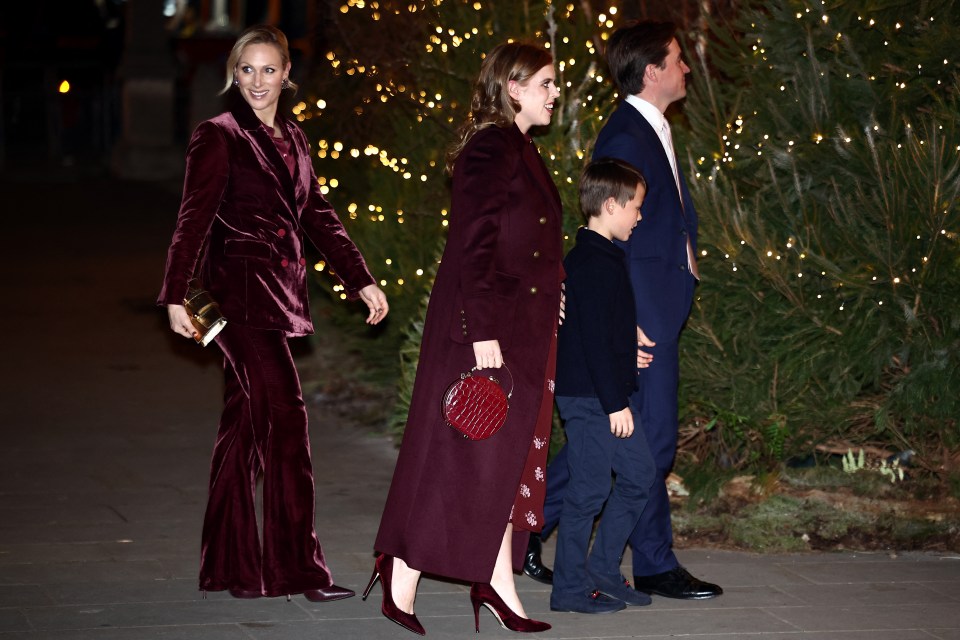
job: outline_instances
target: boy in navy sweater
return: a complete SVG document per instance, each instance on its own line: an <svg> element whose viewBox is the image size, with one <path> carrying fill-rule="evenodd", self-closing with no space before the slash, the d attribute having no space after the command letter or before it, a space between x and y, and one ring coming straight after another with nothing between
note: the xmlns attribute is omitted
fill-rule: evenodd
<svg viewBox="0 0 960 640"><path fill-rule="evenodd" d="M613 241L626 241L640 219L640 208L647 188L642 174L631 165L617 159L600 159L588 164L579 182L580 206L588 226L578 229L576 244L564 259L566 307L564 320L559 329L555 397L566 430L570 479L565 495L559 527L550 609L586 613L610 613L631 605L649 605L650 597L633 589L620 572L620 561L628 538L646 504L656 469L639 424L639 407L630 406L630 398L636 387L638 347L635 306L624 253ZM589 558L587 551L595 517L604 510ZM611 490L611 473L617 476Z"/></svg>

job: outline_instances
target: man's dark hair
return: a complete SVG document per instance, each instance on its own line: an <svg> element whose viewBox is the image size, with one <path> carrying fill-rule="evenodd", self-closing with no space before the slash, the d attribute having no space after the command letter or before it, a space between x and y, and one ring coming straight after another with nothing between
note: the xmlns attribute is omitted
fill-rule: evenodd
<svg viewBox="0 0 960 640"><path fill-rule="evenodd" d="M648 65L653 64L663 69L670 42L676 37L677 27L673 22L647 21L631 22L615 31L608 44L606 56L611 75L623 95L636 95L644 89L644 73Z"/></svg>

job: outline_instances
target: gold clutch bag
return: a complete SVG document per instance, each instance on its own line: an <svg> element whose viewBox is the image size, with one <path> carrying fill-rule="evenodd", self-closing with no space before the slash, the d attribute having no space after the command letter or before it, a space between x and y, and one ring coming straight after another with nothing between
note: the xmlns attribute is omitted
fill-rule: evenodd
<svg viewBox="0 0 960 640"><path fill-rule="evenodd" d="M227 321L222 314L218 304L207 291L200 286L199 280L193 279L188 282L188 289L184 303L186 309L196 330L194 337L196 341L205 347L214 339L225 326Z"/></svg>

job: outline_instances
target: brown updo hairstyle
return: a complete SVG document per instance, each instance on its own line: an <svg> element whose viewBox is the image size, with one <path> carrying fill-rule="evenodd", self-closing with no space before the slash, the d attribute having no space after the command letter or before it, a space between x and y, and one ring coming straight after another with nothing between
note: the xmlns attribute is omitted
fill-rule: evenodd
<svg viewBox="0 0 960 640"><path fill-rule="evenodd" d="M471 138L481 129L491 126L506 127L512 125L521 105L509 95L509 81L515 81L524 86L541 68L553 64L553 56L541 46L529 43L509 42L497 46L486 55L475 83L471 103L471 110L466 120L458 129L458 140L447 153L446 171L451 174L457 158Z"/></svg>
<svg viewBox="0 0 960 640"><path fill-rule="evenodd" d="M226 82L223 88L219 93L223 94L230 90L233 85L236 75L236 67L245 48L250 45L257 44L267 44L276 47L281 55L282 64L285 68L290 62L290 56L287 38L283 32L274 26L266 24L258 24L250 27L241 33L232 48L226 64ZM297 86L293 81L288 79L286 88L296 90Z"/></svg>

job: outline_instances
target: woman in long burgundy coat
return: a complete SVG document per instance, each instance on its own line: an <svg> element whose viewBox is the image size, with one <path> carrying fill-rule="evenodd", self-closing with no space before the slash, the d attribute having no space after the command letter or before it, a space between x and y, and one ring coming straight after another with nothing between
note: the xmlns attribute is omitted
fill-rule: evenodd
<svg viewBox="0 0 960 640"><path fill-rule="evenodd" d="M368 591L379 576L383 588L383 615L416 633L425 632L413 612L416 587L421 571L475 583L470 594L475 610L486 605L505 627L518 631L542 631L551 625L527 618L515 588L513 570L520 568L530 531L541 530L545 467L552 415L555 348L562 276L561 206L558 192L527 130L549 124L558 92L551 54L536 45L512 43L498 46L485 58L474 91L471 116L461 128L461 139L449 155L453 164L452 209L448 237L427 310L418 369L405 432L375 546L379 554ZM440 409L444 390L470 367L499 368L505 361L510 375L496 374L504 382L512 377L514 389L505 426L488 440L469 441L443 422Z"/></svg>
<svg viewBox="0 0 960 640"><path fill-rule="evenodd" d="M303 594L310 600L320 602L350 597L354 591L334 585L314 528L314 486L306 413L296 369L286 339L313 333L308 304L303 238L309 238L341 278L350 297L360 297L369 308L368 323L379 323L388 311L386 300L334 211L318 189L304 132L276 110L281 91L296 87L287 79L291 68L286 36L274 27L261 25L241 33L227 61L227 86L234 108L198 126L190 141L182 202L158 302L167 306L171 329L188 338L195 332L182 301L199 262L198 276L222 309L228 323L215 340L224 354L225 402L211 464L209 496L202 534L200 588L206 591L228 590L235 598ZM257 478L263 474L262 543L255 508Z"/></svg>

